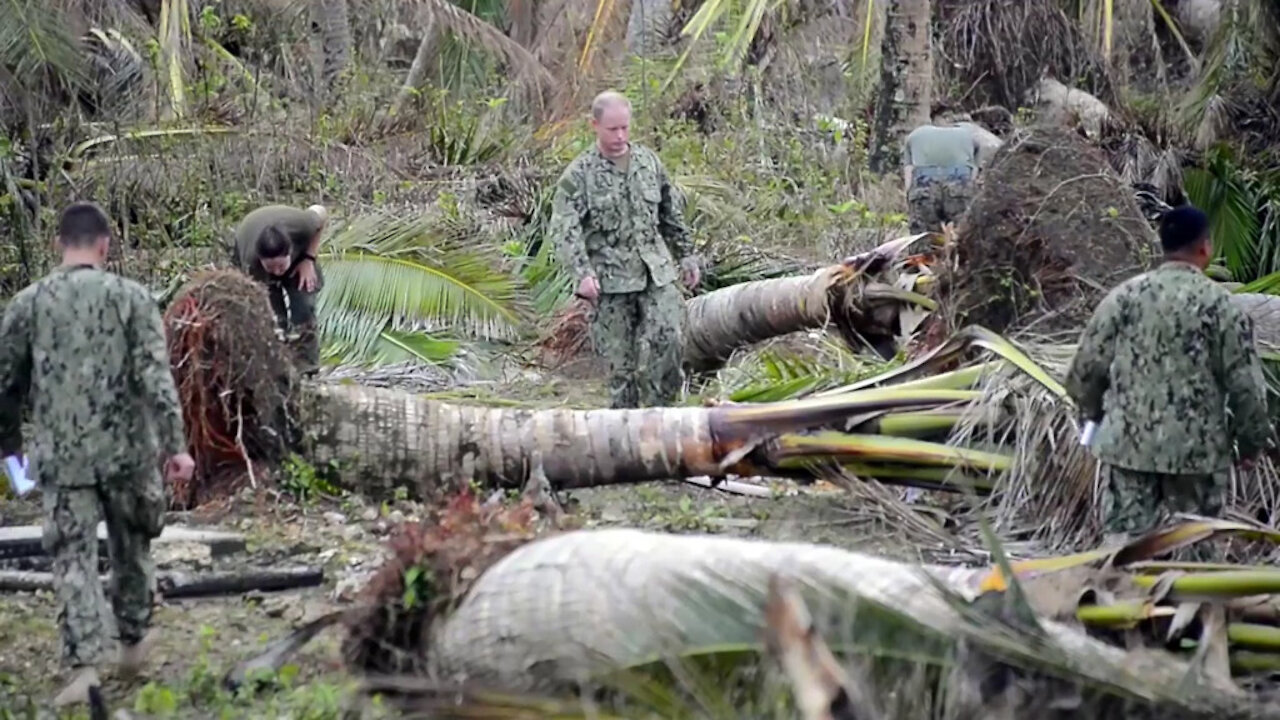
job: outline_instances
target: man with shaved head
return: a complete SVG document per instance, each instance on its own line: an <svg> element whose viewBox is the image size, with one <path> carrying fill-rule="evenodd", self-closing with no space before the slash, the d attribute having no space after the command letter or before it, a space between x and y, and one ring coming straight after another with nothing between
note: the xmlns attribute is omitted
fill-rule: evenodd
<svg viewBox="0 0 1280 720"><path fill-rule="evenodd" d="M311 374L319 367L319 345L315 327L315 300L324 280L317 263L321 234L327 221L328 213L323 205L313 205L304 210L284 205L268 205L250 212L238 225L232 260L246 274L267 286L270 303L281 331L296 333L302 350L302 372Z"/></svg>
<svg viewBox="0 0 1280 720"><path fill-rule="evenodd" d="M591 125L597 141L570 164L557 183L550 234L564 264L575 275L576 295L595 304L591 335L596 349L610 362L610 407L627 408L667 405L678 396L682 383L683 295L676 285L677 278L689 290L696 288L701 275L682 213L682 199L654 151L629 141L631 106L626 97L610 90L595 97L591 107Z"/></svg>

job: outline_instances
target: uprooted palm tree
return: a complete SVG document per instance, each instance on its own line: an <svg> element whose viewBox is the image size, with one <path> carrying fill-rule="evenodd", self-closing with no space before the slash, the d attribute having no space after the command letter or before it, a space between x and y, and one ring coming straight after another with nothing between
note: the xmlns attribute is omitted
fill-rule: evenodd
<svg viewBox="0 0 1280 720"><path fill-rule="evenodd" d="M288 361L269 359L272 352L284 353L267 323L243 317L263 291L233 270L197 278L169 310L170 348L180 386L190 389L184 403L193 450L221 460L201 465L201 472L225 471L244 481L237 469L263 457L244 444L274 437L321 468L335 468L347 487L377 496L403 485L426 497L473 480L484 486L520 487L532 476L544 475L554 487L577 487L705 475L720 478L732 475L814 478L838 465L855 477L946 490L992 494L998 523L1037 516L1035 532L1057 545L1097 535L1093 458L1077 443L1077 419L1059 381L1073 350L1069 345L1025 345L1039 363L1007 341L979 328L971 328L902 367L840 387L793 377L768 398L779 402L625 410L491 408L439 402L408 392L350 384L292 383L271 379ZM1235 488L1237 505L1269 507L1265 466ZM1258 300L1255 309L1275 307L1276 297L1235 295L1238 300ZM285 399L261 407L268 390L250 390L276 387ZM280 428L279 407L291 407L289 428ZM252 357L234 348L254 348Z"/></svg>
<svg viewBox="0 0 1280 720"><path fill-rule="evenodd" d="M803 274L746 281L693 297L685 303L684 363L697 373L718 368L736 351L758 342L806 330L831 329L855 352L879 353L883 357L892 357L898 349L898 341L912 333L921 313L937 309L936 302L917 290L927 288L934 278L920 255L906 255L907 251L930 234L902 236L837 264ZM542 346L563 361L584 349L590 307L581 300L564 309Z"/></svg>
<svg viewBox="0 0 1280 720"><path fill-rule="evenodd" d="M830 547L706 536L676 536L624 529L567 532L539 540L528 505L510 509L483 505L464 493L428 522L406 528L392 542L393 556L371 580L359 605L312 622L229 671L226 682L241 685L255 669L279 667L318 631L340 621L346 626L345 659L352 671L370 676L367 691L386 693L410 709L444 717L539 709L565 717L587 716L578 692L591 691L592 712L651 713L664 717L768 716L781 700L760 672L764 632L776 630L776 589L782 579L813 616L810 632L847 661L860 682L842 717L990 717L1001 708L1012 717L1055 717L1054 709L1092 717L1278 717L1280 707L1242 692L1232 679L1246 684L1273 665L1280 573L1270 569L1174 565L1153 559L1220 534L1280 541L1276 532L1225 521L1193 521L1160 529L1122 546L1055 558L1009 563L998 543L990 543L997 562L992 569L907 565Z"/></svg>

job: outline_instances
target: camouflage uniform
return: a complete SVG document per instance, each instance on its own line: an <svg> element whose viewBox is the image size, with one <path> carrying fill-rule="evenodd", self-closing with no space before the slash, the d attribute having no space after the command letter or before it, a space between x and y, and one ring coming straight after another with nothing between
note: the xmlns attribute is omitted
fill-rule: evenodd
<svg viewBox="0 0 1280 720"><path fill-rule="evenodd" d="M318 261L313 262L318 282L314 291L306 293L300 289L295 271L307 253L311 241L317 231L322 227L323 221L315 212L282 205L268 205L249 212L238 226L232 255L233 263L252 278L266 285L271 306L281 330L286 332L293 331L298 333L304 362L312 367L319 363L319 343L315 325L315 310L316 298L323 285L323 276ZM260 263L257 250L259 234L272 225L279 227L291 241L291 264L284 276L275 276L267 272Z"/></svg>
<svg viewBox="0 0 1280 720"><path fill-rule="evenodd" d="M33 436L27 449L33 475L42 488L45 513L44 544L52 558L55 593L60 604L61 660L71 667L101 663L114 631L98 574L97 523L105 519L112 570L110 591L118 639L129 645L142 639L150 622L154 579L149 543L162 530L167 503L160 471L161 459L187 451L177 391L171 374L160 313L147 291L134 282L90 266L60 267L16 295L6 307L0 327L0 446L5 455L22 452L22 408L29 404Z"/></svg>
<svg viewBox="0 0 1280 720"><path fill-rule="evenodd" d="M1264 448L1270 435L1261 362L1254 345L1252 318L1231 303L1228 292L1187 262L1166 262L1161 267L1120 284L1101 302L1085 330L1065 384L1084 418L1101 419L1093 450L1104 465L1104 515L1107 532L1132 534L1148 531L1177 511L1213 516L1221 511L1235 448L1240 458L1251 458Z"/></svg>
<svg viewBox="0 0 1280 720"><path fill-rule="evenodd" d="M902 163L913 168L911 184L907 191L910 232L940 231L943 223L958 221L967 209L974 196L973 178L977 164L978 144L971 126L939 127L930 125L917 128L904 140Z"/></svg>
<svg viewBox="0 0 1280 720"><path fill-rule="evenodd" d="M601 293L592 326L591 337L598 351L609 361L611 406L617 408L667 405L677 397L682 383L682 359L684 316L683 296L676 283L678 272L675 258L690 258L692 247L683 218L677 189L672 185L656 153L633 142L626 163L616 163L603 156L596 145L576 158L562 174L556 189L550 235L556 243L561 259L577 280L592 274L599 280Z"/></svg>

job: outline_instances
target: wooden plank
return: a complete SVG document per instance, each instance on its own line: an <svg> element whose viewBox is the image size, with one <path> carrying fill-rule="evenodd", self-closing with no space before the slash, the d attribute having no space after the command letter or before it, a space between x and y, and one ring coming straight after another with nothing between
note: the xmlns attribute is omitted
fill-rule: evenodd
<svg viewBox="0 0 1280 720"><path fill-rule="evenodd" d="M217 530L194 528L177 525L166 525L158 538L152 540L153 545L174 542L194 542L209 545L211 557L216 558L245 551L245 540L243 535ZM0 559L45 555L42 543L43 527L36 525L0 527ZM103 554L107 553L106 542L107 536L105 523L98 523L99 550Z"/></svg>
<svg viewBox="0 0 1280 720"><path fill-rule="evenodd" d="M269 592L316 586L322 584L324 579L323 569L314 565L276 568L247 567L239 570L196 573L172 571L159 571L156 576L158 593L163 599L205 597L215 595L232 595L255 591ZM26 571L0 571L0 592L30 592L53 589L53 577L51 573ZM102 575L99 580L105 584L109 581L109 575Z"/></svg>

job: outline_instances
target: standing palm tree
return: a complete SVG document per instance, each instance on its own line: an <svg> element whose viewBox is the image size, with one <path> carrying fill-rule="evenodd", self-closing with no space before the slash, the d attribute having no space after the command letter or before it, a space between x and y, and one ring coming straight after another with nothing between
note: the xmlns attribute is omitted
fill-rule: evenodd
<svg viewBox="0 0 1280 720"><path fill-rule="evenodd" d="M885 173L896 167L900 142L913 127L929 122L932 98L933 67L931 33L932 3L928 0L890 0L882 43L880 87L876 104L870 165L874 172Z"/></svg>

